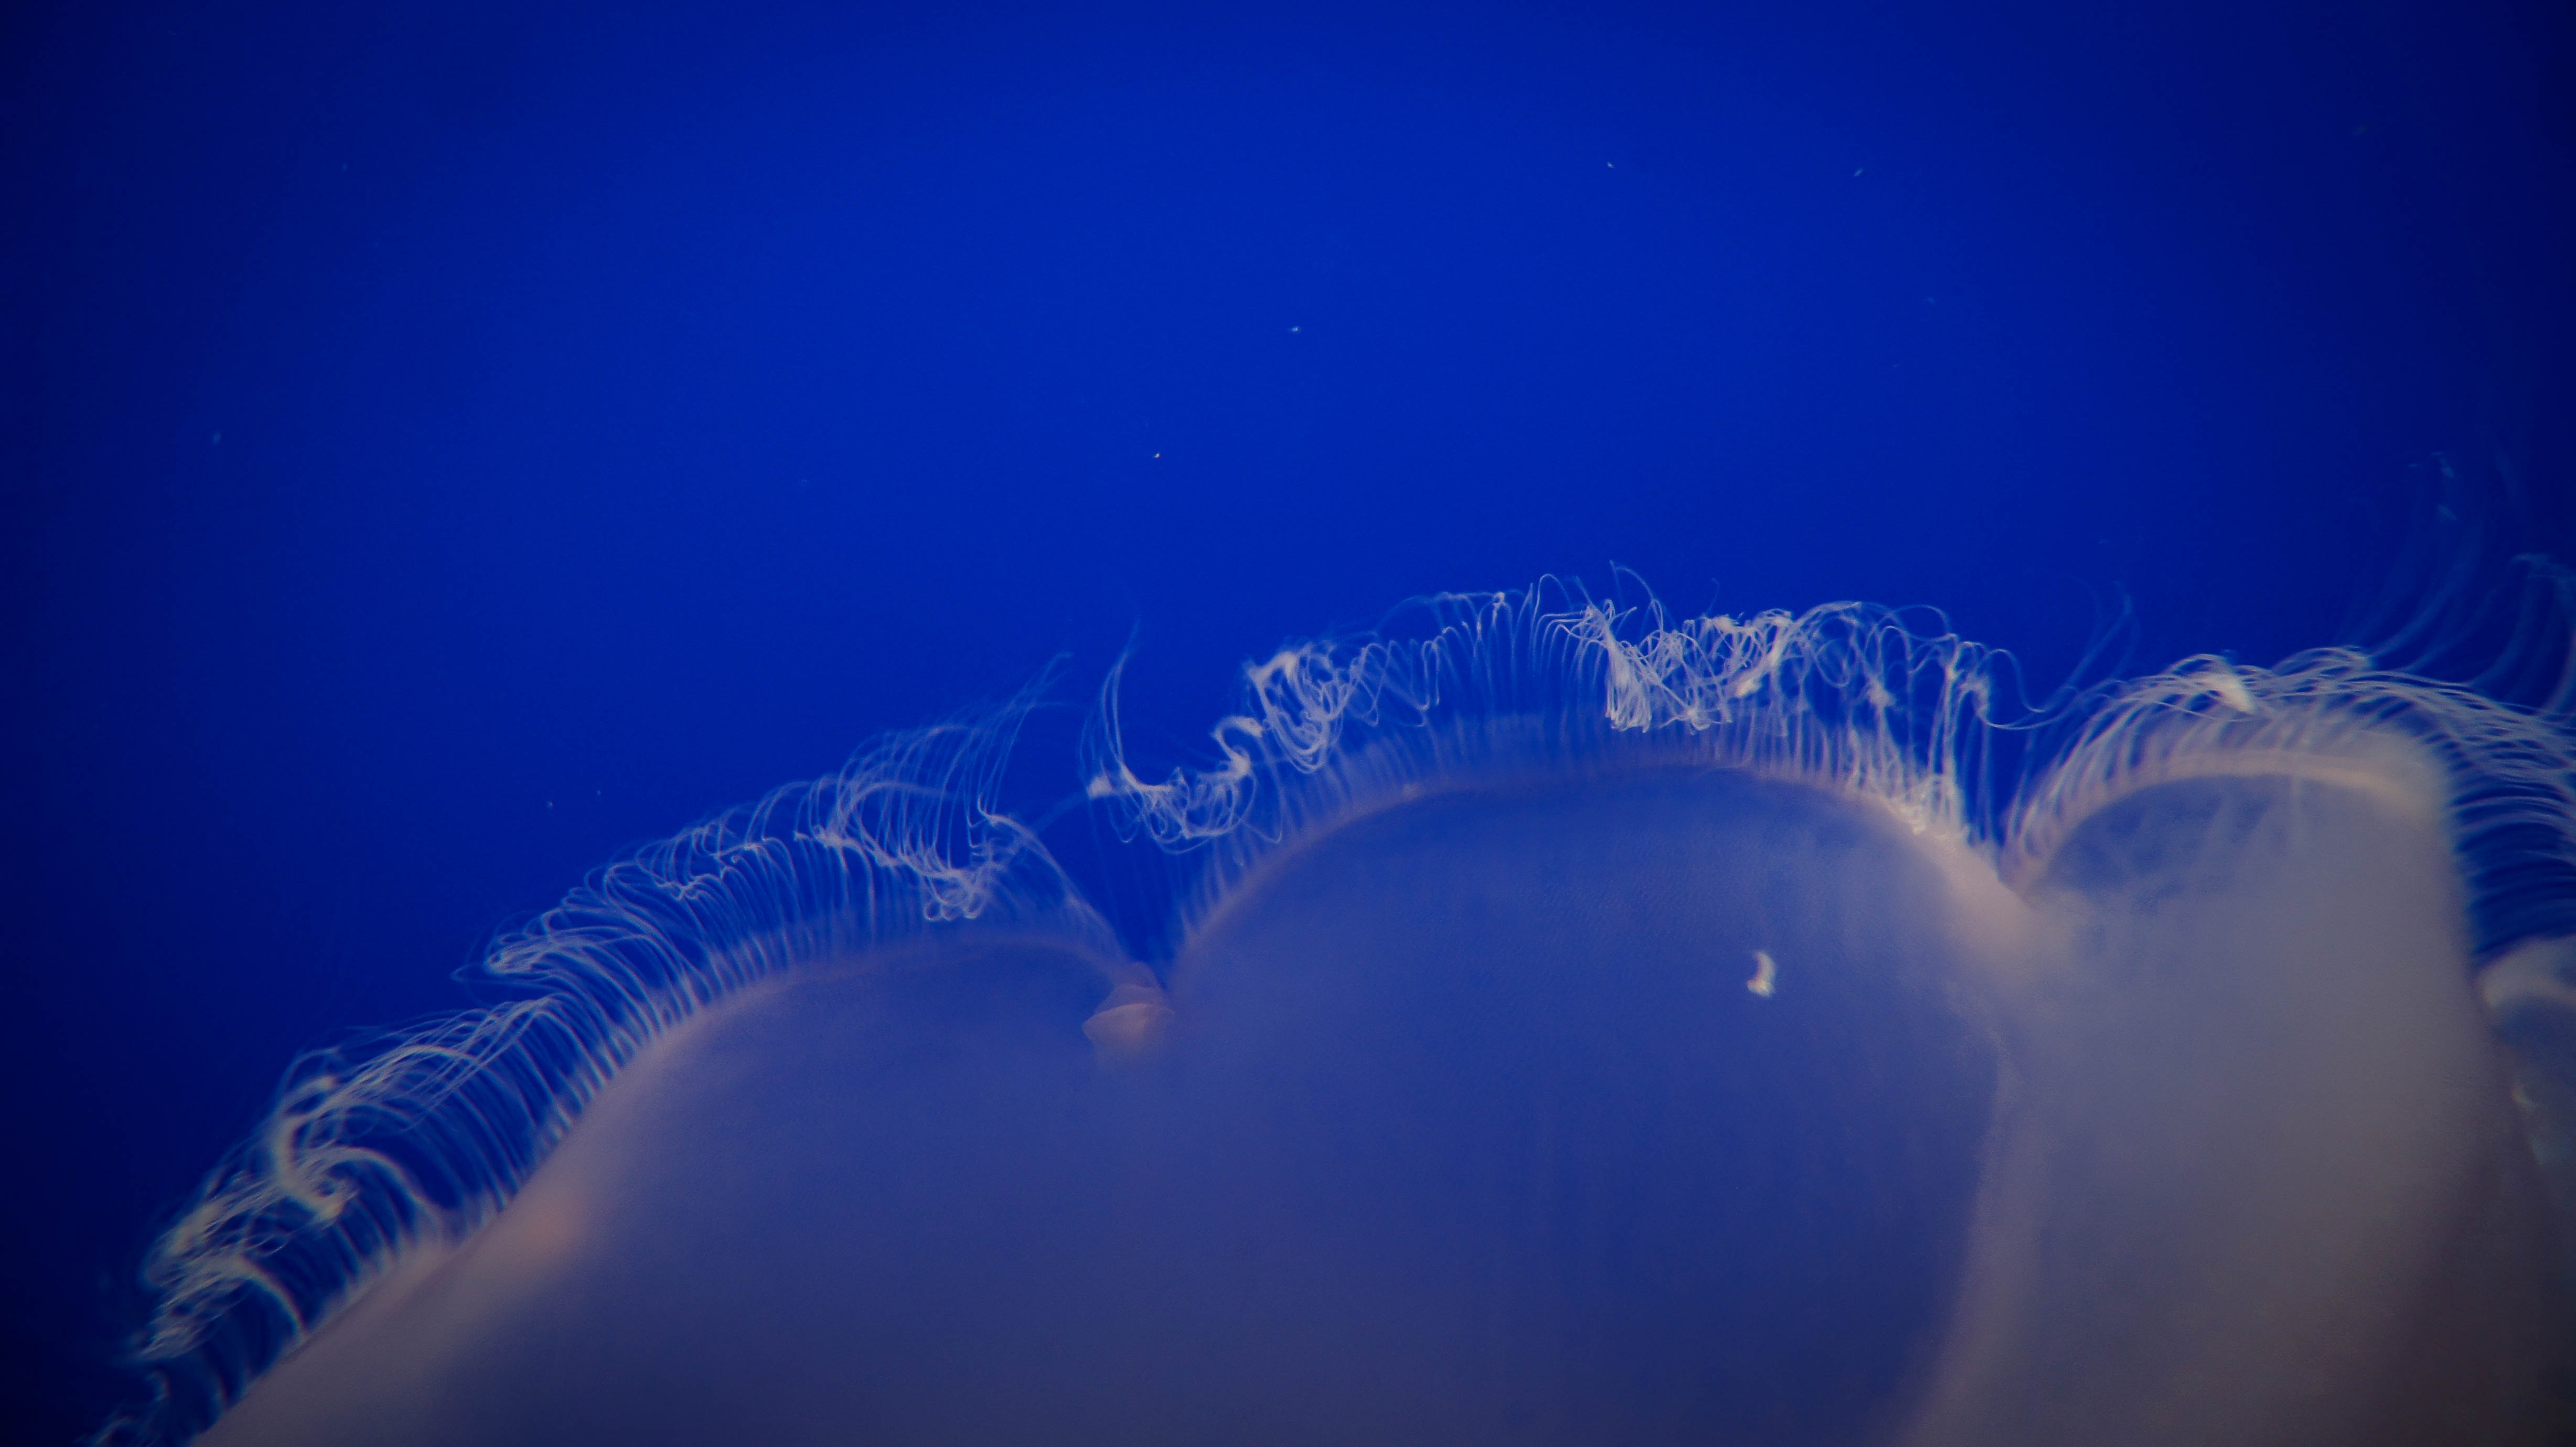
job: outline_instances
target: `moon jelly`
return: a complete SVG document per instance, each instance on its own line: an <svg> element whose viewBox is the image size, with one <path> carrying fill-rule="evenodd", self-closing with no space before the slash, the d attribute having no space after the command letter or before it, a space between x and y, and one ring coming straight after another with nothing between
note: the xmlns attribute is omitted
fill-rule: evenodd
<svg viewBox="0 0 2576 1447"><path fill-rule="evenodd" d="M2004 659L1909 616L1856 605L1687 621L1543 591L1430 599L1410 629L1288 648L1252 667L1207 767L1153 777L1128 757L1109 680L1083 772L1088 794L1175 883L1167 931L1116 930L994 793L1019 710L879 741L833 778L789 788L614 863L493 951L482 971L514 994L374 1048L310 1058L150 1262L163 1304L143 1346L160 1394L106 1437L230 1444L1673 1442L1864 1444L2478 1443L2540 1440L2564 1405L2563 1270L2576 1094L2576 779L2564 697L2526 708L2324 650L2264 670L2198 657L2156 676L2008 710Z"/></svg>

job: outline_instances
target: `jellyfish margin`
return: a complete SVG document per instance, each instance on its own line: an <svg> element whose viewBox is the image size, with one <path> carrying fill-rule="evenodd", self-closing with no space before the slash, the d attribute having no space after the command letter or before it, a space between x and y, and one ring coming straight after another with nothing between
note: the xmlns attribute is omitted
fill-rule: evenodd
<svg viewBox="0 0 2576 1447"><path fill-rule="evenodd" d="M2029 890L2074 827L2120 800L2172 780L2269 772L2353 782L2425 817L2444 839L2461 884L2474 986L2510 1050L2513 1090L2564 1253L2576 1225L2576 672L2522 704L2380 666L2356 648L2316 649L2263 669L2204 654L2154 675L2023 702L2007 655L1953 635L1938 615L1841 602L1792 613L1676 618L1545 582L1524 592L1428 596L1376 634L1292 644L1245 666L1239 707L1212 729L1215 762L1149 778L1126 756L1113 666L1083 750L1082 791L1134 839L1188 863L1167 931L1186 941L1264 860L1315 832L1503 770L1577 775L1655 754L1815 787L1878 810L1957 868ZM261 1128L220 1163L145 1264L159 1302L133 1353L151 1391L93 1439L113 1444L186 1441L215 1422L263 1373L418 1254L465 1240L496 1218L613 1077L671 1031L764 980L918 940L1000 933L1064 940L1114 965L1088 1032L1105 1055L1149 1051L1171 1013L1157 971L1179 946L1133 948L998 797L999 777L1035 691L980 716L877 739L827 778L790 786L607 864L550 910L498 940L474 972L511 998L296 1062ZM2550 570L2561 628L2576 588Z"/></svg>

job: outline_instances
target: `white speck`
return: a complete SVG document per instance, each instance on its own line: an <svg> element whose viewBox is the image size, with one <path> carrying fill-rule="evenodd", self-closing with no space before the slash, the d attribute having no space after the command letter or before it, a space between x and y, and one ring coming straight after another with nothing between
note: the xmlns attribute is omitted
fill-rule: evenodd
<svg viewBox="0 0 2576 1447"><path fill-rule="evenodd" d="M1756 950L1751 953L1756 966L1754 975L1746 981L1745 987L1749 993L1764 998L1770 998L1775 994L1777 975L1777 963L1766 951Z"/></svg>

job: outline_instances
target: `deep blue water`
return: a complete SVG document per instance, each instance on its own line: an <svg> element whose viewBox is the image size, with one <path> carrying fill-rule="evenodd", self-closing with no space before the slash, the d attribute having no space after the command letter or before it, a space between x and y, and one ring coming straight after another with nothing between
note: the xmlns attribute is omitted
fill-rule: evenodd
<svg viewBox="0 0 2576 1447"><path fill-rule="evenodd" d="M2135 666L2207 650L2265 663L2355 627L2456 472L2502 551L2576 547L2576 15L2563 4L2386 4L1320 7L676 7L30 4L0 17L0 596L7 610L0 1042L0 1417L33 1442L74 1437L125 1390L111 1359L142 1308L134 1261L304 1046L463 1002L448 974L615 850L839 761L866 736L1010 692L1064 654L1063 710L1039 718L1012 783L1030 813L1074 792L1078 711L1131 637L1127 720L1149 759L1192 758L1241 661L1288 636L1365 625L1406 595L1570 577L1733 612L1851 598L1936 605L2052 682L2123 606ZM1079 871L1099 834L1073 813L1058 840ZM1115 907L1151 914L1146 883L1102 882Z"/></svg>

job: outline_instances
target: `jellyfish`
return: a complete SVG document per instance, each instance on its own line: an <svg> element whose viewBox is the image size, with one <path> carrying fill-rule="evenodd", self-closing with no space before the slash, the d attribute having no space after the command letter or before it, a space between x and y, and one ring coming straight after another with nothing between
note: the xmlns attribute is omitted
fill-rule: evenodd
<svg viewBox="0 0 2576 1447"><path fill-rule="evenodd" d="M138 1348L155 1390L101 1439L230 1444L1672 1442L1847 1444L2504 1443L2542 1440L2567 1419L2566 1267L2576 1100L2576 760L2565 687L2519 706L2331 649L2260 668L2211 657L2022 704L2007 659L1924 615L1860 605L1686 618L1550 586L1430 598L1373 635L1295 644L1249 666L1204 767L1141 769L1121 732L1115 669L1070 782L1174 901L1152 929L1114 922L999 796L1001 765L1032 700L870 744L846 765L615 861L489 953L490 1005L298 1064L261 1130L217 1168L147 1265L161 1303Z"/></svg>

